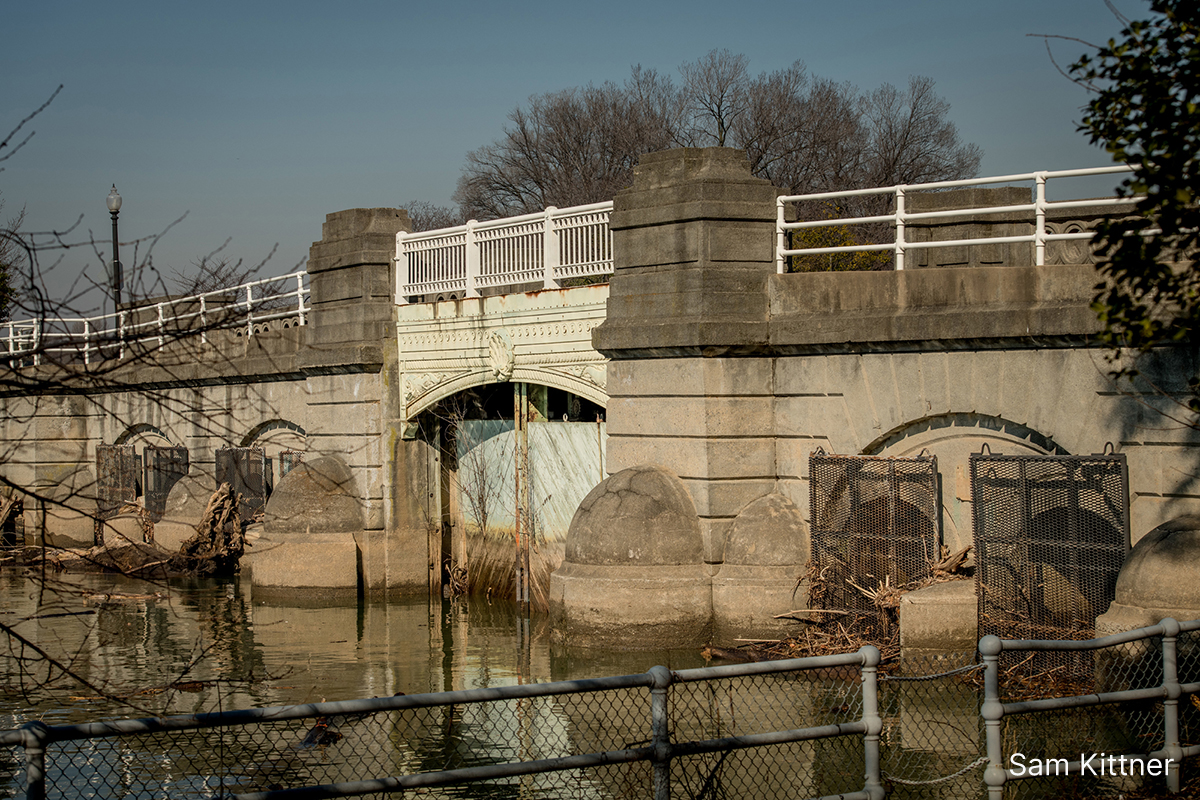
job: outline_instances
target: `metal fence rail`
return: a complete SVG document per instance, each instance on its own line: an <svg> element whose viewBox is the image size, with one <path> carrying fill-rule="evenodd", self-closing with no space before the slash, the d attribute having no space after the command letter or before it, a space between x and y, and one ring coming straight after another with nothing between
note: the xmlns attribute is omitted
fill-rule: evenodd
<svg viewBox="0 0 1200 800"><path fill-rule="evenodd" d="M36 721L0 734L0 744L23 748L26 797L239 797L250 800L382 795L420 787L449 786L478 781L540 781L529 794L546 797L696 797L717 780L726 796L795 798L818 796L879 800L884 794L880 778L877 649L869 646L848 654L679 671L656 667L639 675L184 716L51 727ZM796 702L805 691L797 679L819 670L849 670L851 677L818 685L818 704ZM795 750L823 742L821 752Z"/></svg>
<svg viewBox="0 0 1200 800"><path fill-rule="evenodd" d="M568 279L612 274L611 234L608 225L612 202L606 202L560 209L549 207L543 212L485 222L468 221L467 225L418 233L398 232L396 240L396 303L405 304L410 297L456 293L469 297L479 296L481 289L537 284L550 289Z"/></svg>
<svg viewBox="0 0 1200 800"><path fill-rule="evenodd" d="M1168 617L1156 625L1087 641L1041 640L1004 640L992 635L981 638L979 648L985 668L984 700L981 711L985 726L988 765L984 778L990 800L1002 800L1007 783L1034 778L1062 779L1065 774L1102 783L1127 777L1164 778L1170 792L1180 792L1180 760L1200 753L1200 725L1189 705L1188 719L1182 720L1180 698L1200 691L1200 682L1182 682L1180 678L1200 679L1200 638L1181 639L1180 634L1200 631L1200 620L1180 623ZM1083 686L1094 691L1004 702L1000 663L1002 652L1091 651L1095 653L1095 685ZM1019 725L1029 715L1064 712L1093 707L1098 709L1076 724L1058 719L1052 735L1046 733L1047 723ZM1012 743L1006 761L1005 741Z"/></svg>
<svg viewBox="0 0 1200 800"><path fill-rule="evenodd" d="M136 345L162 346L171 339L197 335L206 344L208 332L218 329L231 329L251 337L273 324L305 326L309 309L308 271L298 271L281 276L261 279L236 286L187 297L168 298L123 309L117 313L85 317L49 317L0 323L0 358L25 361L37 365L48 357L60 360L79 360L86 364L109 357L124 357L127 348Z"/></svg>
<svg viewBox="0 0 1200 800"><path fill-rule="evenodd" d="M1047 242L1093 238L1090 231L1047 233L1046 215L1058 211L1115 208L1137 201L1138 197L1073 200L1053 202L1046 199L1046 183L1054 179L1086 177L1132 172L1128 166L1114 166L1088 169L1045 171L962 180L900 185L868 189L783 196L777 198L776 247L777 273L786 273L789 257L854 252L889 252L894 254L896 270L904 270L906 251L921 248L946 248L979 245L1031 243L1035 246L1034 265L1044 265ZM1035 202L987 207L969 207L917 213L907 212L904 204L908 193L1033 181ZM906 240L905 229L908 223L957 220L961 218L1015 213L1032 213L1033 234L915 242ZM789 232L797 230L883 223L894 230L893 242L788 249ZM892 213L788 222L788 207L804 203L839 206L833 200L878 197L891 202Z"/></svg>

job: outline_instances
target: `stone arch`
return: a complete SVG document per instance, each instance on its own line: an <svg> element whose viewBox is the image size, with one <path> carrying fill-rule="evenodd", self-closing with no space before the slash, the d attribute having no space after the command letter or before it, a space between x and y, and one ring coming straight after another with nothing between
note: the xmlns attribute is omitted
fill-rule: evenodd
<svg viewBox="0 0 1200 800"><path fill-rule="evenodd" d="M286 451L307 451L307 432L302 426L288 420L277 418L262 422L250 429L240 441L238 447L260 447L265 451L271 479L270 484L282 478L287 468L281 461L280 454Z"/></svg>
<svg viewBox="0 0 1200 800"><path fill-rule="evenodd" d="M283 419L273 419L261 423L251 428L243 438L238 446L243 447L253 446L258 440L269 436L275 431L288 431L306 440L307 434L304 428L297 424Z"/></svg>
<svg viewBox="0 0 1200 800"><path fill-rule="evenodd" d="M983 433L990 430L1003 437L1027 442L1042 453L1058 455L1069 455L1068 451L1052 439L1029 427L997 416L971 412L935 415L907 422L885 433L867 445L861 453L865 455L880 455L904 440L922 433L951 428L964 432L974 429Z"/></svg>
<svg viewBox="0 0 1200 800"><path fill-rule="evenodd" d="M572 393L606 409L609 397L603 387L585 377L592 370L597 370L603 375L604 365L584 364L568 368L582 374L576 375L564 370L516 366L508 383L521 382L542 385ZM463 391L480 386L497 383L494 373L489 370L478 370L456 375L432 385L421 394L407 403L407 416L411 420L440 403Z"/></svg>
<svg viewBox="0 0 1200 800"><path fill-rule="evenodd" d="M167 433L155 426L145 423L138 423L128 427L114 440L113 445L137 444L161 446L173 446L175 443Z"/></svg>

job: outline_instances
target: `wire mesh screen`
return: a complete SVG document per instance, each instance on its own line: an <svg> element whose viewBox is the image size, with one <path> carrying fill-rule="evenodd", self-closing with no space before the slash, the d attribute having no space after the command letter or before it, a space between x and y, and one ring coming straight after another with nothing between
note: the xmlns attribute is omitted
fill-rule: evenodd
<svg viewBox="0 0 1200 800"><path fill-rule="evenodd" d="M152 520L156 522L160 520L165 512L167 498L172 487L187 474L189 465L189 456L187 448L182 446L171 446L165 447L147 446L143 449L144 469L144 494L145 506Z"/></svg>
<svg viewBox="0 0 1200 800"><path fill-rule="evenodd" d="M936 457L898 458L834 455L818 450L810 455L809 465L812 524L812 558L818 574L810 596L813 607L853 612L859 626L865 627L870 635L887 636L887 619L873 598L882 588L902 586L927 577L938 554L939 535L937 493L937 464Z"/></svg>
<svg viewBox="0 0 1200 800"><path fill-rule="evenodd" d="M218 485L228 482L236 493L240 494L239 513L243 521L248 521L264 508L272 489L271 480L271 462L262 448L251 447L247 448L221 448L216 451L216 479Z"/></svg>
<svg viewBox="0 0 1200 800"><path fill-rule="evenodd" d="M292 469L304 462L304 451L288 450L284 450L279 453L279 475L280 479L287 475Z"/></svg>
<svg viewBox="0 0 1200 800"><path fill-rule="evenodd" d="M972 487L980 636L993 634L1012 639L1085 639L1094 637L1096 617L1106 611L1113 598L1116 579L1129 548L1127 465L1123 455L1068 456L1004 456L974 453L970 461ZM1081 677L1091 676L1093 659L1089 653L1047 652L1023 655L1032 671L1061 668ZM1009 665L1016 656L1004 655Z"/></svg>

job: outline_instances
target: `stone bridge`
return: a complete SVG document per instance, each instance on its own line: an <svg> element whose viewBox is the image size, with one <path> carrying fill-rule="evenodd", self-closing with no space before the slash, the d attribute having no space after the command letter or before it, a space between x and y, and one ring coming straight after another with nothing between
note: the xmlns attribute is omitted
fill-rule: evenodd
<svg viewBox="0 0 1200 800"><path fill-rule="evenodd" d="M329 215L310 256L307 325L245 336L210 333L203 348L184 337L147 360L133 357L95 369L12 368L4 389L4 481L31 494L24 510L26 537L66 545L90 540L100 444L169 444L188 448L194 491L172 490L168 521L213 486L218 448L260 446L278 466L283 450L339 464L331 492L355 502L310 506L271 501L252 567L257 588L332 592L438 592L458 564L488 555L464 530L480 523L468 483L471 442L516 470L489 487L513 499L492 538L511 561L512 536L557 543L542 566L548 571L566 557L550 589L562 628L597 636L634 601L652 623L657 606L612 588L610 570L641 574L658 599L709 598L708 620L749 631L775 605L738 591L779 592L809 556L808 529L826 490L811 474L814 452L857 458L936 458L928 526L951 549L972 542L973 456L984 448L1008 456L1119 454L1129 469L1124 546L1164 520L1200 507L1197 430L1173 421L1173 398L1196 371L1195 347L1160 353L1140 366L1143 379L1115 386L1090 305L1096 275L1082 246L1089 220L1112 207L1056 208L1007 189L908 194L904 271L790 273L786 263L807 253L786 248L791 212L734 150L674 150L644 157L631 188L618 195L601 234L595 208L507 221L520 230L500 244L495 222L414 235L405 211L361 208ZM612 542L561 547L569 515L600 477L656 464L647 514L664 513L662 490L682 521L671 546L641 547L654 532L605 519ZM528 485L550 486L559 477L570 501L534 498ZM530 508L565 501L538 533ZM536 441L550 442L555 457L531 468ZM773 531L798 532L804 548L779 543ZM610 270L610 284L587 285ZM295 480L274 474L277 490Z"/></svg>

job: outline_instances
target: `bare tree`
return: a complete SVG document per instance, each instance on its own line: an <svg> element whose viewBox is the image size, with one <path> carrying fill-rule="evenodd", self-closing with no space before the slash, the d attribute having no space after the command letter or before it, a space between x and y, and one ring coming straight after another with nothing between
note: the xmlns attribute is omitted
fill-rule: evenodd
<svg viewBox="0 0 1200 800"><path fill-rule="evenodd" d="M970 178L978 174L982 151L977 145L961 142L955 125L948 120L949 103L935 93L933 79L926 77L912 76L906 92L886 83L863 100L863 121L869 134L869 145L866 153L867 173L864 178L867 183L878 186Z"/></svg>
<svg viewBox="0 0 1200 800"><path fill-rule="evenodd" d="M459 226L465 223L467 219L460 209L437 205L427 201L413 200L400 206L407 211L413 227L413 232L418 232Z"/></svg>
<svg viewBox="0 0 1200 800"><path fill-rule="evenodd" d="M631 183L633 166L642 154L675 146L719 145L745 149L753 173L794 194L910 182L968 178L978 173L980 148L962 142L949 116L949 104L936 94L932 79L914 76L904 92L886 84L865 96L851 85L812 75L799 60L787 68L752 76L745 56L715 49L697 61L680 66L681 84L677 86L669 78L636 65L623 85L609 83L531 97L527 105L514 109L502 139L470 153L455 195L461 214L430 217L430 224L448 219L486 219L538 211L550 205L565 206L606 200ZM871 203L864 201L820 209L821 215L836 217Z"/></svg>
<svg viewBox="0 0 1200 800"><path fill-rule="evenodd" d="M641 154L668 147L675 141L673 128L674 100L666 83L649 71L636 70L625 86L608 83L531 97L527 108L516 108L501 140L469 153L454 199L468 218L488 219L534 212L551 205L565 207L609 198L629 184L633 167Z"/></svg>
<svg viewBox="0 0 1200 800"><path fill-rule="evenodd" d="M725 147L730 131L744 113L750 101L749 97L748 60L744 55L732 53L726 49L714 49L697 61L680 65L686 107L691 117L682 134L691 145L712 144Z"/></svg>

